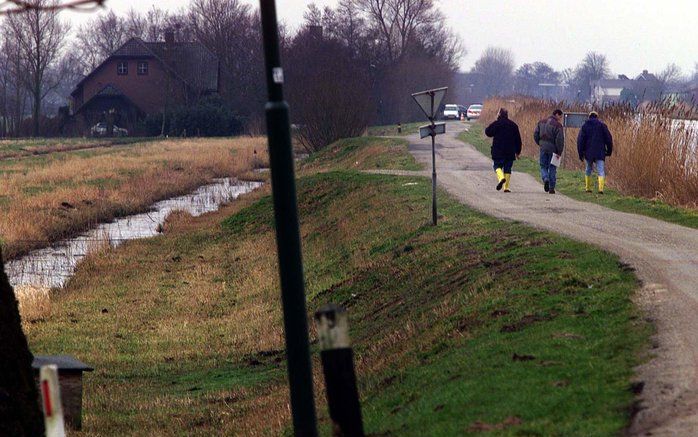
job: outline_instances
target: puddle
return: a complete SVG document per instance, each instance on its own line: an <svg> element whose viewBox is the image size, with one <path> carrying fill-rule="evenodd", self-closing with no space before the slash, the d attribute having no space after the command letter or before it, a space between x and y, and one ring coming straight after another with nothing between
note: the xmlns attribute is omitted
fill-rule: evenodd
<svg viewBox="0 0 698 437"><path fill-rule="evenodd" d="M230 201L261 186L261 182L247 182L229 178L215 180L215 183L201 187L189 194L155 203L149 212L120 218L112 222L101 224L95 228L74 238L57 243L52 247L36 250L23 257L7 262L5 268L11 284L16 285L57 288L63 287L75 271L77 265L89 252L107 245L115 247L128 240L152 237L157 235L165 219L172 211L179 210L186 211L195 217L208 212L216 211L222 204Z"/></svg>

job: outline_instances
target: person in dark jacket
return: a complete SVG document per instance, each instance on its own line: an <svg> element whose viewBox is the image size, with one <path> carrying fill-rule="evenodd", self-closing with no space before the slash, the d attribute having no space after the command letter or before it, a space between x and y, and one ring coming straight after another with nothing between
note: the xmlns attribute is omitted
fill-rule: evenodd
<svg viewBox="0 0 698 437"><path fill-rule="evenodd" d="M511 173L514 160L518 158L521 152L522 146L522 142L518 125L508 118L508 112L505 108L500 108L497 119L488 126L485 130L486 135L493 138L491 150L491 154L493 161L493 167L498 179L496 189L500 190L504 187L504 192L510 192L510 187Z"/></svg>
<svg viewBox="0 0 698 437"><path fill-rule="evenodd" d="M585 189L587 193L592 193L592 176L593 166L595 165L598 176L598 193L603 194L605 182L605 158L611 156L613 147L613 141L612 136L606 124L599 120L598 115L594 110L589 115L589 117L580 130L577 141L578 156L580 160L586 161L585 184Z"/></svg>
<svg viewBox="0 0 698 437"><path fill-rule="evenodd" d="M551 194L555 194L556 178L557 167L551 164L554 155L562 156L564 148L564 133L561 121L563 117L563 113L560 109L556 109L549 118L539 121L534 132L534 140L540 147L540 161L539 159L541 177L544 183L544 190Z"/></svg>

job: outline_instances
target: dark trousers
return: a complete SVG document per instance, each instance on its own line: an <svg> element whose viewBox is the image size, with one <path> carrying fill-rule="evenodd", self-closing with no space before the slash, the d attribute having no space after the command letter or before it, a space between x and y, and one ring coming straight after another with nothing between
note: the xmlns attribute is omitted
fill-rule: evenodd
<svg viewBox="0 0 698 437"><path fill-rule="evenodd" d="M493 169L495 170L499 168L503 169L504 174L510 174L512 171L513 164L514 160L504 159L495 159L497 160L493 160Z"/></svg>

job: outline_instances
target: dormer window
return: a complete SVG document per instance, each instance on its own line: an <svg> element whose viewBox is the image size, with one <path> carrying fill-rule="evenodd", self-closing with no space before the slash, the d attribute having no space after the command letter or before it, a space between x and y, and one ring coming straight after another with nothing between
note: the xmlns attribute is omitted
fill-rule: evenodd
<svg viewBox="0 0 698 437"><path fill-rule="evenodd" d="M128 75L128 62L122 61L123 62L118 62L117 67L117 74L122 76L127 75Z"/></svg>
<svg viewBox="0 0 698 437"><path fill-rule="evenodd" d="M142 61L138 62L137 70L137 74L140 75L148 75L148 62L146 61Z"/></svg>

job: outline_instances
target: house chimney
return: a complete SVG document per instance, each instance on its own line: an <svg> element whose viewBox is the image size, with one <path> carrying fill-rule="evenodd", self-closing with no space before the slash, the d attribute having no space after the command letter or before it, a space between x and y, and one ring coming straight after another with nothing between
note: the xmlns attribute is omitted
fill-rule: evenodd
<svg viewBox="0 0 698 437"><path fill-rule="evenodd" d="M642 74L644 75L648 75L648 70L644 69L646 70L643 70Z"/></svg>
<svg viewBox="0 0 698 437"><path fill-rule="evenodd" d="M175 36L173 28L169 28L165 30L165 43L169 46L174 44Z"/></svg>

